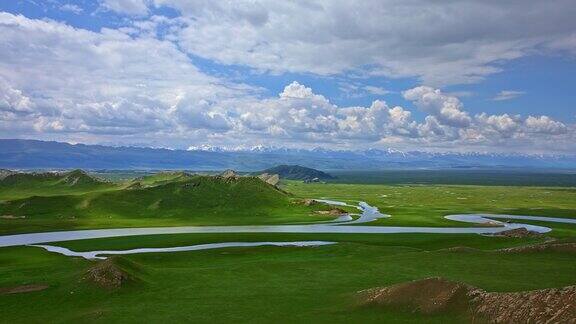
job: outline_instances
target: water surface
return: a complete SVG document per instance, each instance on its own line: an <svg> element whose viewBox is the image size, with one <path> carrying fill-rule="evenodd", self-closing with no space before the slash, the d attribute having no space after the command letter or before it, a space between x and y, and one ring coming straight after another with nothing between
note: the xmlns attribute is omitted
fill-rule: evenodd
<svg viewBox="0 0 576 324"><path fill-rule="evenodd" d="M107 250L80 252L73 251L64 247L45 245L31 245L29 246L39 247L51 252L58 253L67 256L82 257L86 259L106 259L106 256L115 255L137 254L146 253L162 253L173 252L194 251L214 249L236 247L250 247L271 246L284 247L288 246L297 247L306 247L327 245L336 244L336 242L322 241L296 241L292 242L228 242L203 244L187 246L163 248L141 248L126 250Z"/></svg>

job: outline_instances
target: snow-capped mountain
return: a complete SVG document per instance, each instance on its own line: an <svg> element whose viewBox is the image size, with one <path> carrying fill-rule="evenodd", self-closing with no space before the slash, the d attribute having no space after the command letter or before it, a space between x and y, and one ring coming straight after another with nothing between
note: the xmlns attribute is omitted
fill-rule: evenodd
<svg viewBox="0 0 576 324"><path fill-rule="evenodd" d="M303 149L295 148L257 146L245 147L219 147L207 145L192 146L186 150L178 150L132 147L117 147L50 142L27 140L0 140L0 168L90 168L127 169L182 169L205 170L232 169L248 171L265 169L280 164L297 164L326 170L351 169L363 170L433 168L529 168L576 169L576 156L562 155L539 155L472 152L445 152L401 151L392 149L340 150L320 148Z"/></svg>

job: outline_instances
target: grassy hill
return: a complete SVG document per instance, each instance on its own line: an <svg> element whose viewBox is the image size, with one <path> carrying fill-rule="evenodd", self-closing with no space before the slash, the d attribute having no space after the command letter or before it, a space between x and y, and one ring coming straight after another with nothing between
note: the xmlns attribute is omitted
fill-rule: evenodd
<svg viewBox="0 0 576 324"><path fill-rule="evenodd" d="M318 170L297 165L280 165L275 167L264 170L260 173L278 174L281 178L291 180L311 180L317 178L320 180L327 180L336 178L327 173Z"/></svg>
<svg viewBox="0 0 576 324"><path fill-rule="evenodd" d="M79 194L110 189L117 187L113 183L107 182L94 177L81 170L74 170L69 172L57 173L53 172L39 173L32 173L6 172L6 176L0 179L0 200L23 198L33 196L50 196L68 194Z"/></svg>
<svg viewBox="0 0 576 324"><path fill-rule="evenodd" d="M161 184L169 183L169 182L185 180L189 179L193 176L185 172L177 171L172 172L161 172L151 175L137 178L132 181L132 183L139 183L144 186L153 186Z"/></svg>
<svg viewBox="0 0 576 324"><path fill-rule="evenodd" d="M296 203L291 196L255 177L232 177L192 175L178 172L162 173L133 180L125 184L116 184L93 182L86 177L85 173L73 172L64 175L45 174L41 175L21 175L3 183L6 197L12 188L38 192L50 189L63 193L58 195L30 195L23 198L7 199L0 204L0 224L6 225L0 232L19 231L28 231L40 227L44 230L58 228L110 227L197 225L271 224L320 220L321 216L311 216L312 210L327 207L321 206L306 206ZM74 192L72 188L84 190L89 187L95 189L87 192ZM100 188L104 185L108 186L105 191Z"/></svg>

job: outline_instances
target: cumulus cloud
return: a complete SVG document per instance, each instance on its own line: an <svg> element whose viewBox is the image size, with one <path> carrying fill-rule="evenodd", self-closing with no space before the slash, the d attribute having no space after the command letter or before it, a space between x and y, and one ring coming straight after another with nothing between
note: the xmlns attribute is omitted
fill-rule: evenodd
<svg viewBox="0 0 576 324"><path fill-rule="evenodd" d="M511 116L507 114L499 115L487 115L485 112L476 116L476 120L479 126L486 132L496 132L498 136L509 137L513 135L518 129L521 125L520 116Z"/></svg>
<svg viewBox="0 0 576 324"><path fill-rule="evenodd" d="M277 98L270 98L262 100L249 100L237 106L237 110L241 113L237 123L238 130L248 133L260 133L264 136L276 137L302 143L319 142L336 144L348 141L355 142L375 142L388 135L401 134L407 135L414 131L415 127L414 122L410 120L411 114L401 107L390 108L384 101L376 100L368 107L339 107L333 104L324 96L314 93L312 89L297 82L293 82L284 88Z"/></svg>
<svg viewBox="0 0 576 324"><path fill-rule="evenodd" d="M492 99L495 101L499 101L510 100L516 98L525 94L525 92L521 91L506 90L502 90Z"/></svg>
<svg viewBox="0 0 576 324"><path fill-rule="evenodd" d="M567 126L561 122L552 120L549 116L540 116L536 117L530 116L526 119L525 124L528 131L532 132L553 135L563 134L567 132Z"/></svg>
<svg viewBox="0 0 576 324"><path fill-rule="evenodd" d="M292 98L303 99L316 97L321 100L325 100L323 97L316 95L312 92L312 89L300 84L296 81L292 82L292 83L285 87L282 93L279 94L280 98L290 99Z"/></svg>
<svg viewBox="0 0 576 324"><path fill-rule="evenodd" d="M430 113L441 123L445 125L459 127L464 127L470 125L471 119L466 111L462 111L462 102L456 97L444 94L440 90L425 86L421 86L402 92L405 99L412 101L421 109L426 112Z"/></svg>
<svg viewBox="0 0 576 324"><path fill-rule="evenodd" d="M35 105L30 98L23 94L21 90L13 88L7 81L0 77L0 112L20 114L18 113L31 113Z"/></svg>

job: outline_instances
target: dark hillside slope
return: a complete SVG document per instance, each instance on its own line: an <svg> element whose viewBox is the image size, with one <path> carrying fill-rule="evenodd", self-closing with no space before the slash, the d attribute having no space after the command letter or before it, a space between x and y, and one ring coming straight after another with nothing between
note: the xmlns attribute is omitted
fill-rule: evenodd
<svg viewBox="0 0 576 324"><path fill-rule="evenodd" d="M260 173L277 174L281 177L280 178L292 180L311 180L317 178L320 180L327 180L336 178L327 173L318 170L297 165L280 165L275 167L264 170Z"/></svg>

